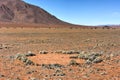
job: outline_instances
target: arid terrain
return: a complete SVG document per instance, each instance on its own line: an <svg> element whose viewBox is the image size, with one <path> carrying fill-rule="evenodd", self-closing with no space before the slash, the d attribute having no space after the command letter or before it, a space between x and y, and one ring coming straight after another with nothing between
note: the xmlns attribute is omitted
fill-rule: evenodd
<svg viewBox="0 0 120 80"><path fill-rule="evenodd" d="M111 26L107 25L101 26L93 26L77 25L63 21L59 19L45 10L38 6L27 3L22 0L0 0L0 80L120 80L120 29L119 25L117 26ZM70 7L71 11L73 10Z"/></svg>
<svg viewBox="0 0 120 80"><path fill-rule="evenodd" d="M16 28L3 27L1 28L0 29L0 80L120 80L120 29L101 29L94 29L88 28L90 29L72 28L22 28L20 27Z"/></svg>

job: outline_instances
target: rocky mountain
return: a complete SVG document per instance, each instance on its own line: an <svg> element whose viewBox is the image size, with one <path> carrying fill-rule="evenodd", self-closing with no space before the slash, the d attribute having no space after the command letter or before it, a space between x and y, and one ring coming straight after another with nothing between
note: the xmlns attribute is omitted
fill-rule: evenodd
<svg viewBox="0 0 120 80"><path fill-rule="evenodd" d="M65 25L63 24L70 24L65 22L64 22L60 20L54 16L48 13L48 12L41 8L27 3L21 0L0 0L0 22L10 22L25 23L33 23L48 24L57 24L57 25L61 24Z"/></svg>

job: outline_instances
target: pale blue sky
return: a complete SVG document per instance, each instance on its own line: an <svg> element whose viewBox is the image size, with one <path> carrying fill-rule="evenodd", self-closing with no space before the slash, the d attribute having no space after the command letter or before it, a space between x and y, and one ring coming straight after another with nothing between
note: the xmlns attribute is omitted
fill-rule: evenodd
<svg viewBox="0 0 120 80"><path fill-rule="evenodd" d="M31 4L33 4L38 6L44 9L48 12L60 19L65 21L68 22L75 24L86 25L97 25L114 24L120 24L120 0L23 0Z"/></svg>

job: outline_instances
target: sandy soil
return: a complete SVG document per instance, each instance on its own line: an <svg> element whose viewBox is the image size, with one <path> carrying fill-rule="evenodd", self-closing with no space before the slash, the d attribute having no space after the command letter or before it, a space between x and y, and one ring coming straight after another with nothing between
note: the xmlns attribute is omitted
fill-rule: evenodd
<svg viewBox="0 0 120 80"><path fill-rule="evenodd" d="M0 28L0 80L119 80L120 78L120 29L90 29L70 28ZM91 65L85 64L85 59L73 59L69 58L72 56L76 56L79 54L68 54L56 53L54 52L59 50L67 51L72 50L74 50L82 52L82 51L103 53L103 61L99 63L89 64ZM28 52L29 51L30 51L36 55L34 56L26 57L38 65L27 65L23 62L19 60L14 58L18 53L20 54L24 54ZM64 66L50 69L42 65L45 64L43 65L58 64ZM80 65L75 65L71 66L67 65L69 64L71 60L75 60ZM45 54L41 54L39 52L41 51L46 51L49 53Z"/></svg>

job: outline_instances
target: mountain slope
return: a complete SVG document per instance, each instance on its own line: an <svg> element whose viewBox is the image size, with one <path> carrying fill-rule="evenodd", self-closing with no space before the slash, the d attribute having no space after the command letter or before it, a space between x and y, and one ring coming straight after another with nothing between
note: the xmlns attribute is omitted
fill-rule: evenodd
<svg viewBox="0 0 120 80"><path fill-rule="evenodd" d="M69 24L58 19L54 16L50 14L41 8L30 4L23 2L25 1L19 0L0 0L0 21L5 22L10 22L25 23L33 23L48 24L58 24L56 25L63 24Z"/></svg>

